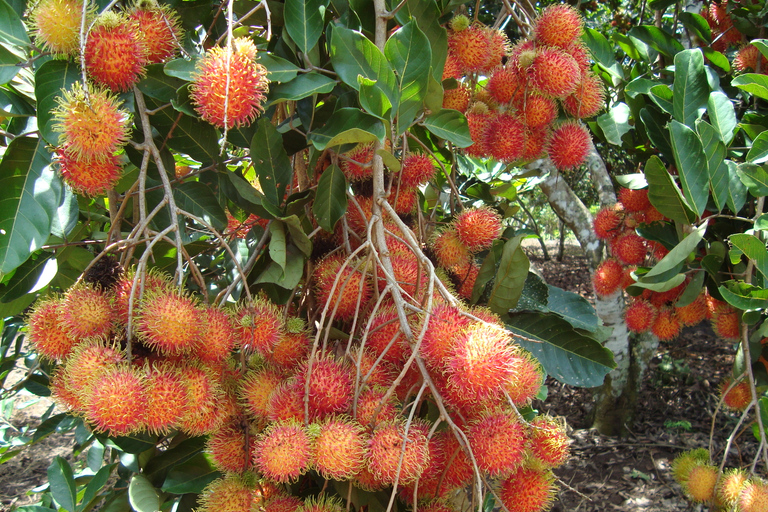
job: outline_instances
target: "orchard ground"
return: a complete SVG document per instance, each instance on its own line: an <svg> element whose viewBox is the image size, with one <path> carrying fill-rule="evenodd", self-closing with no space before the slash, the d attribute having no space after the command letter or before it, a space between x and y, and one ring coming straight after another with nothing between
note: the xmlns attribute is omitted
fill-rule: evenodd
<svg viewBox="0 0 768 512"><path fill-rule="evenodd" d="M717 404L719 383L732 367L734 348L716 338L707 325L687 329L682 335L683 340L662 343L644 379L636 420L629 436L622 439L605 437L588 428L588 409L591 402L590 391L563 385L550 379L548 400L534 404L541 411L566 418L572 440L572 458L555 473L562 483L552 510L559 512L601 512L614 511L637 512L668 512L694 510L672 478L670 468L671 460L683 450L708 446L712 415ZM0 512L4 512L38 501L27 491L47 482L46 470L54 456L60 455L71 459L72 432L52 435L42 442L32 446L0 466ZM566 244L564 262L543 260L536 240L526 240L525 245L533 266L539 269L548 283L593 299L586 259L581 256L578 245ZM17 396L16 407L8 421L16 428L36 424L51 403L44 399L21 409L33 396ZM728 461L729 465L751 463L756 444L748 427L740 432ZM737 418L734 414L720 412L714 432L714 444L717 461ZM553 258L557 253L557 242L550 242L548 249Z"/></svg>

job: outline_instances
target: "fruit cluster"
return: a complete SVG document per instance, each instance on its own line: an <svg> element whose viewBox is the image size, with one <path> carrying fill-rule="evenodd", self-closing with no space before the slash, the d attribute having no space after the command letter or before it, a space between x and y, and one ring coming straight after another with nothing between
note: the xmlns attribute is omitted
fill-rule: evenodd
<svg viewBox="0 0 768 512"><path fill-rule="evenodd" d="M469 25L465 16L454 17L449 34L449 50L443 78L457 80L456 88L445 89L443 107L465 112L474 144L464 149L469 156L490 157L505 163L530 161L547 154L558 169L567 170L582 164L591 148L591 138L586 128L576 120L595 116L604 107L604 89L601 81L590 69L588 50L579 39L584 29L580 12L570 6L562 4L546 8L536 21L531 37L512 46L501 32L476 24ZM562 110L571 120L559 120Z"/></svg>
<svg viewBox="0 0 768 512"><path fill-rule="evenodd" d="M738 512L753 512L764 511L768 506L768 483L761 479L740 468L732 468L722 472L710 462L710 453L705 449L696 449L681 453L673 462L672 467L673 475L683 488L686 495L692 502L708 504L719 510L726 510Z"/></svg>
<svg viewBox="0 0 768 512"><path fill-rule="evenodd" d="M666 220L649 202L647 189L633 189L622 188L619 192L619 201L614 205L602 208L595 216L593 227L598 238L607 242L612 257L605 259L596 269L592 279L595 293L603 298L627 289L636 282L631 274L640 266L653 261L659 261L668 253L668 249L658 242L649 241L637 234L635 229L643 225ZM640 333L650 331L663 341L677 337L683 327L695 325L706 319L710 320L716 333L725 340L738 340L740 335L740 312L728 304L711 296L704 290L693 299L681 297L691 280L687 279L672 289L662 292L644 289L640 295L631 297L625 313L626 326L630 331Z"/></svg>

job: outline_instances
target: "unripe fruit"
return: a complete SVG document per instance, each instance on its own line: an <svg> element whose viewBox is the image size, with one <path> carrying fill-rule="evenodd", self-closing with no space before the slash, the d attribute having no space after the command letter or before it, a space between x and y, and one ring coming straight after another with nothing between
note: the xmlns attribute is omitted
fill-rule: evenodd
<svg viewBox="0 0 768 512"><path fill-rule="evenodd" d="M27 331L28 339L41 356L51 360L62 359L68 356L78 341L74 338L69 336L61 315L62 299L50 299L38 301L27 319Z"/></svg>
<svg viewBox="0 0 768 512"><path fill-rule="evenodd" d="M466 16L462 14L457 14L451 19L450 24L450 28L455 32L459 32L469 28L471 23L470 19Z"/></svg>
<svg viewBox="0 0 768 512"><path fill-rule="evenodd" d="M411 424L406 435L404 422L397 421L379 424L372 434L369 444L368 470L380 481L387 484L392 484L396 481L406 484L418 478L426 467L429 461L429 454L427 438L416 425Z"/></svg>
<svg viewBox="0 0 768 512"><path fill-rule="evenodd" d="M312 451L312 440L299 423L287 421L271 424L258 438L254 463L265 478L277 483L286 483L296 481L300 475L305 474L313 462Z"/></svg>
<svg viewBox="0 0 768 512"><path fill-rule="evenodd" d="M160 63L173 56L178 46L182 34L179 18L166 4L150 4L135 8L129 12L130 19L136 21L146 46L146 58L148 63Z"/></svg>
<svg viewBox="0 0 768 512"><path fill-rule="evenodd" d="M741 469L733 468L724 473L717 485L715 493L718 500L728 507L733 506L736 502L742 491L749 481L749 474L745 471Z"/></svg>
<svg viewBox="0 0 768 512"><path fill-rule="evenodd" d="M534 36L541 43L552 46L557 46L562 48L566 48L581 37L583 30L583 20L578 10L567 4L557 4L548 7L543 11L536 21L534 29Z"/></svg>
<svg viewBox="0 0 768 512"><path fill-rule="evenodd" d="M708 502L714 497L716 484L719 476L717 468L707 464L701 464L693 467L689 473L687 482L684 488L688 496L692 501L701 503Z"/></svg>
<svg viewBox="0 0 768 512"><path fill-rule="evenodd" d="M590 134L584 126L578 123L569 121L563 123L557 128L553 132L549 141L548 150L549 156L556 167L560 170L566 170L580 165L585 162L587 156L592 148L592 142Z"/></svg>
<svg viewBox="0 0 768 512"><path fill-rule="evenodd" d="M570 453L569 440L564 426L553 418L546 415L540 415L531 421L530 442L530 449L533 456L547 467L557 467L563 464L567 459Z"/></svg>
<svg viewBox="0 0 768 512"><path fill-rule="evenodd" d="M95 82L117 92L127 92L145 73L147 50L137 22L128 18L125 14L109 11L100 15L95 24L89 33L85 47L85 60L87 73Z"/></svg>
<svg viewBox="0 0 768 512"><path fill-rule="evenodd" d="M602 297L606 297L611 295L620 289L623 278L623 267L615 258L609 258L600 263L595 272L592 281L596 294Z"/></svg>
<svg viewBox="0 0 768 512"><path fill-rule="evenodd" d="M263 106L268 88L267 70L254 60L257 52L256 48L250 40L245 38L237 38L232 49L218 47L210 48L198 62L194 79L190 88L190 95L196 110L204 120L217 127L229 129L249 125L263 112Z"/></svg>
<svg viewBox="0 0 768 512"><path fill-rule="evenodd" d="M69 333L73 338L107 337L113 329L116 320L110 297L100 289L90 285L81 283L71 287L66 293L60 308L61 320Z"/></svg>
<svg viewBox="0 0 768 512"><path fill-rule="evenodd" d="M297 387L301 390L308 393L310 418L323 418L328 415L347 412L350 407L353 396L353 375L349 367L344 362L329 355L316 355L314 359L303 364L297 371Z"/></svg>
<svg viewBox="0 0 768 512"><path fill-rule="evenodd" d="M299 512L343 512L346 510L340 497L334 496L323 495L318 497L312 496L306 498Z"/></svg>
<svg viewBox="0 0 768 512"><path fill-rule="evenodd" d="M640 333L647 332L654 323L656 317L657 311L656 307L647 300L639 299L632 302L627 308L625 312L625 320L627 327L631 332Z"/></svg>
<svg viewBox="0 0 768 512"><path fill-rule="evenodd" d="M319 425L318 432L314 440L315 454L315 467L325 479L348 480L358 473L364 467L367 454L368 439L361 425L355 421L347 418L333 418Z"/></svg>
<svg viewBox="0 0 768 512"><path fill-rule="evenodd" d="M690 450L679 454L673 461L671 465L673 476L682 486L687 482L690 472L695 466L707 464L709 460L709 453L706 449L700 448L701 449Z"/></svg>
<svg viewBox="0 0 768 512"><path fill-rule="evenodd" d="M752 480L744 486L737 500L737 509L743 512L763 512L768 510L768 484L760 480Z"/></svg>
<svg viewBox="0 0 768 512"><path fill-rule="evenodd" d="M743 380L737 383L729 390L728 389L731 385L731 379L726 379L722 382L720 391L724 405L730 409L737 411L743 411L752 403L752 395L750 386L748 382Z"/></svg>
<svg viewBox="0 0 768 512"><path fill-rule="evenodd" d="M623 265L641 265L644 261L647 254L647 248L644 239L635 233L630 231L623 233L612 240L610 246L611 252Z"/></svg>
<svg viewBox="0 0 768 512"><path fill-rule="evenodd" d="M81 18L83 9L82 2L77 0L43 0L37 4L29 16L31 29L35 36L35 43L44 50L50 51L54 57L64 57L77 54L79 50ZM88 6L86 13L86 25L91 23L94 12L93 6Z"/></svg>
<svg viewBox="0 0 768 512"><path fill-rule="evenodd" d="M543 471L531 468L521 467L502 482L499 495L504 505L509 512L539 512L549 508L554 498L554 478L551 471Z"/></svg>
<svg viewBox="0 0 768 512"><path fill-rule="evenodd" d="M147 413L145 418L147 430L152 433L159 434L165 434L176 426L188 404L186 387L179 372L178 368L168 363L157 363L153 366L146 368L145 386L147 394ZM189 403L193 408L197 405Z"/></svg>
<svg viewBox="0 0 768 512"><path fill-rule="evenodd" d="M492 209L487 207L483 207L464 210L457 215L453 223L458 237L471 252L476 252L490 247L494 241L501 235L502 228L500 216Z"/></svg>
<svg viewBox="0 0 768 512"><path fill-rule="evenodd" d="M94 425L95 430L117 436L126 435L142 430L145 426L145 419L147 408L147 397L143 378L135 368L125 365L121 365L106 369L100 376L95 379L86 396L85 401L86 419Z"/></svg>
<svg viewBox="0 0 768 512"><path fill-rule="evenodd" d="M148 345L167 355L189 354L198 349L203 340L203 330L205 314L193 298L173 291L154 293L145 297L138 314L136 325L136 332L144 341Z"/></svg>
<svg viewBox="0 0 768 512"><path fill-rule="evenodd" d="M485 471L492 477L508 474L523 462L527 438L524 425L509 413L499 411L486 414L471 426L467 435L479 468Z"/></svg>

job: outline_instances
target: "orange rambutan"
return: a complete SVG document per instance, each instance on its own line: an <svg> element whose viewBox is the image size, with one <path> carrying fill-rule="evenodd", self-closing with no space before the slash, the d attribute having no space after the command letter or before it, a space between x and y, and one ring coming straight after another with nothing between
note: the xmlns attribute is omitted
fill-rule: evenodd
<svg viewBox="0 0 768 512"><path fill-rule="evenodd" d="M410 425L406 433L406 425L404 421L380 422L371 435L369 446L368 468L377 480L386 484L392 484L396 481L406 484L412 482L418 478L426 467L429 461L428 441L424 433L414 425Z"/></svg>
<svg viewBox="0 0 768 512"><path fill-rule="evenodd" d="M654 323L657 312L657 308L649 301L642 299L636 299L626 308L625 315L625 322L628 328L631 332L640 333L646 332L651 328Z"/></svg>
<svg viewBox="0 0 768 512"><path fill-rule="evenodd" d="M198 61L194 78L190 88L190 96L198 113L203 119L216 127L230 129L234 127L248 126L262 113L268 87L267 70L255 61L257 50L252 41L246 38L236 38L232 48L215 47L206 51L205 55Z"/></svg>
<svg viewBox="0 0 768 512"><path fill-rule="evenodd" d="M189 434L194 436L212 433L220 427L227 419L226 395L212 371L206 367L189 364L179 366L179 373L187 393L187 405L178 421L179 428Z"/></svg>
<svg viewBox="0 0 768 512"><path fill-rule="evenodd" d="M748 472L739 468L733 468L728 470L723 474L718 483L715 490L715 495L717 500L727 507L733 507L742 491L750 480Z"/></svg>
<svg viewBox="0 0 768 512"><path fill-rule="evenodd" d="M445 463L440 472L441 484L437 490L438 494L463 487L470 482L474 474L474 470L472 462L454 433L451 429L438 431L435 435L438 439L441 453L442 451Z"/></svg>
<svg viewBox="0 0 768 512"><path fill-rule="evenodd" d="M74 0L43 0L34 7L29 16L31 31L34 35L36 45L50 52L55 57L65 57L75 55L79 53L81 19L83 12L83 6L82 1ZM94 7L89 4L86 8L86 25L91 23L94 13Z"/></svg>
<svg viewBox="0 0 768 512"><path fill-rule="evenodd" d="M126 14L113 11L108 11L99 15L88 35L84 53L87 73L89 77L97 83L117 92L127 92L145 73L147 47L144 41L137 22L129 18Z"/></svg>
<svg viewBox="0 0 768 512"><path fill-rule="evenodd" d="M420 346L420 353L428 366L434 369L440 369L444 367L448 358L452 353L456 338L462 334L463 329L469 326L471 320L457 307L442 302L434 305L430 315L428 325Z"/></svg>
<svg viewBox="0 0 768 512"><path fill-rule="evenodd" d="M496 69L489 78L486 87L486 89L492 98L501 105L506 105L512 102L518 103L526 93L526 84L523 78L513 67L505 66Z"/></svg>
<svg viewBox="0 0 768 512"><path fill-rule="evenodd" d="M92 339L78 343L64 362L61 373L63 386L77 397L80 407L82 407L82 400L87 394L96 379L107 370L124 361L125 353L99 339Z"/></svg>
<svg viewBox="0 0 768 512"><path fill-rule="evenodd" d="M449 46L448 50L442 76L441 81L451 78L458 80L463 76L463 71L459 62L453 50Z"/></svg>
<svg viewBox="0 0 768 512"><path fill-rule="evenodd" d="M593 222L593 228L597 237L603 240L609 240L614 238L621 233L620 228L622 225L623 220L619 210L614 207L608 206L600 209L595 216Z"/></svg>
<svg viewBox="0 0 768 512"><path fill-rule="evenodd" d="M650 201L648 198L648 188L640 189L621 188L618 195L618 199L622 204L624 208L627 212L645 212L651 205Z"/></svg>
<svg viewBox="0 0 768 512"><path fill-rule="evenodd" d="M684 488L686 495L694 502L702 503L711 501L715 494L716 485L719 475L717 468L708 464L700 464L693 467L690 472Z"/></svg>
<svg viewBox="0 0 768 512"><path fill-rule="evenodd" d="M348 356L351 365L355 367L357 373L355 377L356 386L368 385L372 387L377 386L382 386L387 387L391 384L395 377L390 366L382 361L377 361L378 355L367 348L362 348L358 346L351 351Z"/></svg>
<svg viewBox="0 0 768 512"><path fill-rule="evenodd" d="M236 332L233 326L229 315L224 311L217 308L205 306L201 308L201 316L204 320L202 338L204 342L194 346L194 353L197 358L202 361L211 364L221 363L230 353L235 345L235 340Z"/></svg>
<svg viewBox="0 0 768 512"><path fill-rule="evenodd" d="M511 413L500 411L483 414L481 418L474 422L467 433L468 439L479 468L487 473L492 477L509 474L524 461L527 438L525 426L516 419Z"/></svg>
<svg viewBox="0 0 768 512"><path fill-rule="evenodd" d="M564 99L575 91L581 79L581 72L575 59L562 50L552 47L543 47L537 51L527 71L535 88L545 95L560 99Z"/></svg>
<svg viewBox="0 0 768 512"><path fill-rule="evenodd" d="M308 496L305 500L300 512L344 512L346 509L340 497L336 496L322 495L320 496Z"/></svg>
<svg viewBox="0 0 768 512"><path fill-rule="evenodd" d="M487 207L466 209L459 213L453 221L453 225L460 241L472 252L476 252L490 247L493 242L501 235L502 230L501 217L492 209Z"/></svg>
<svg viewBox="0 0 768 512"><path fill-rule="evenodd" d="M78 341L74 337L68 336L68 330L62 319L61 311L63 302L61 298L38 300L27 319L27 336L29 341L40 355L51 360L62 359L68 356Z"/></svg>
<svg viewBox="0 0 768 512"><path fill-rule="evenodd" d="M429 155L421 153L410 153L402 160L402 167L399 176L399 182L402 187L412 188L428 182L433 178L436 170L435 164L433 160Z"/></svg>
<svg viewBox="0 0 768 512"><path fill-rule="evenodd" d="M740 339L741 316L738 310L729 305L719 307L711 321L714 330L717 335L725 340L734 341Z"/></svg>
<svg viewBox="0 0 768 512"><path fill-rule="evenodd" d="M378 477L371 472L366 465L358 473L352 480L354 486L360 489L371 492L375 492L386 488L388 484L378 479Z"/></svg>
<svg viewBox="0 0 768 512"><path fill-rule="evenodd" d="M450 269L451 273L455 276L458 281L456 293L458 296L468 301L471 299L474 288L479 272L479 267L472 259L469 262L455 266Z"/></svg>
<svg viewBox="0 0 768 512"><path fill-rule="evenodd" d="M768 484L760 479L752 479L744 485L744 486L736 501L738 510L742 512L763 512L768 509Z"/></svg>
<svg viewBox="0 0 768 512"><path fill-rule="evenodd" d="M319 305L328 308L328 316L332 315L341 320L348 320L353 317L357 309L369 300L371 293L371 289L368 279L359 269L360 265L357 260L352 260L345 266L343 256L337 255L331 255L320 261L315 269L315 290Z"/></svg>
<svg viewBox="0 0 768 512"><path fill-rule="evenodd" d="M720 389L720 393L725 406L732 410L739 411L743 411L752 403L752 394L750 386L748 382L744 380L740 381L731 387L731 379L725 379L721 384Z"/></svg>
<svg viewBox="0 0 768 512"><path fill-rule="evenodd" d="M307 357L312 343L312 341L306 332L302 331L300 332L286 332L278 341L274 346L271 353L267 358L283 368L291 368Z"/></svg>
<svg viewBox="0 0 768 512"><path fill-rule="evenodd" d="M521 158L523 153L525 132L525 126L518 118L511 114L507 113L500 113L495 116L491 122L486 137L486 143L489 148L491 156L495 159L505 163L509 163Z"/></svg>
<svg viewBox="0 0 768 512"><path fill-rule="evenodd" d="M626 231L615 238L611 240L610 248L613 255L624 265L640 265L644 262L647 252L647 247L644 239L632 231Z"/></svg>
<svg viewBox="0 0 768 512"><path fill-rule="evenodd" d="M673 309L669 307L664 307L659 310L651 328L651 332L661 340L669 340L677 336L682 328L677 318Z"/></svg>
<svg viewBox="0 0 768 512"><path fill-rule="evenodd" d="M544 128L534 129L526 129L523 153L521 159L525 161L529 161L542 158L549 143L550 131L548 127Z"/></svg>
<svg viewBox="0 0 768 512"><path fill-rule="evenodd" d="M348 412L354 395L353 386L353 375L351 369L343 360L339 360L328 354L317 354L314 358L302 364L297 372L297 386L304 394L308 393L310 418L324 418L329 415Z"/></svg>
<svg viewBox="0 0 768 512"><path fill-rule="evenodd" d="M264 356L268 356L283 336L283 320L279 308L266 298L256 296L252 301L240 304L233 313L233 322L236 327L236 344L247 350L253 350Z"/></svg>
<svg viewBox="0 0 768 512"><path fill-rule="evenodd" d="M604 108L605 98L605 90L601 79L590 72L583 76L581 81L577 86L573 93L563 100L563 105L567 113L575 117L583 119L592 117L598 114Z"/></svg>
<svg viewBox="0 0 768 512"><path fill-rule="evenodd" d="M164 362L145 368L145 387L147 394L146 428L149 432L160 434L166 433L176 426L188 404L187 397L187 389L177 367L167 362Z"/></svg>
<svg viewBox="0 0 768 512"><path fill-rule="evenodd" d="M105 432L110 435L119 436L137 432L144 428L147 408L147 396L143 377L136 368L125 365L106 367L94 380L85 396L85 411L87 421L93 424L96 431Z"/></svg>
<svg viewBox="0 0 768 512"><path fill-rule="evenodd" d="M265 512L298 512L303 506L305 503L295 496L282 494L276 494L278 495L270 496L268 499L264 500L261 506Z"/></svg>
<svg viewBox="0 0 768 512"><path fill-rule="evenodd" d="M55 149L56 160L61 178L70 188L74 193L90 196L101 196L114 187L122 176L121 159L113 154L102 160L84 160L69 152L68 146Z"/></svg>
<svg viewBox="0 0 768 512"><path fill-rule="evenodd" d="M179 19L175 12L166 4L145 3L135 6L129 13L129 19L136 21L146 47L146 58L148 63L161 63L174 55L179 46L182 33Z"/></svg>
<svg viewBox="0 0 768 512"><path fill-rule="evenodd" d="M490 155L490 148L487 142L487 137L490 130L490 126L494 116L489 112L487 106L476 103L467 111L466 117L471 139L474 143L464 149L464 152L470 156L483 157ZM482 105L482 107L476 106Z"/></svg>
<svg viewBox="0 0 768 512"><path fill-rule="evenodd" d="M362 181L372 178L373 172L372 163L374 155L373 143L360 143L351 150L343 154L339 164L340 168L349 181Z"/></svg>
<svg viewBox="0 0 768 512"><path fill-rule="evenodd" d="M458 236L456 229L452 226L437 231L430 242L430 246L434 252L439 267L448 268L468 262L471 256L468 249Z"/></svg>
<svg viewBox="0 0 768 512"><path fill-rule="evenodd" d="M255 456L256 436L246 431L241 422L230 422L215 431L209 438L206 444L206 450L215 466L223 472L242 473L248 470L251 466Z"/></svg>
<svg viewBox="0 0 768 512"><path fill-rule="evenodd" d="M305 405L304 401L305 389L298 384L295 379L283 382L269 395L266 411L268 421L279 421L286 420L299 421L303 422L305 418Z"/></svg>
<svg viewBox="0 0 768 512"><path fill-rule="evenodd" d="M61 321L66 328L69 335L75 338L102 337L107 337L113 329L116 318L110 297L101 289L87 283L80 283L69 288L65 294L59 310Z"/></svg>
<svg viewBox="0 0 768 512"><path fill-rule="evenodd" d="M315 468L325 479L342 480L347 480L353 477L364 467L367 455L368 438L362 426L355 421L344 417L338 417L326 421L320 424L314 440L315 456Z"/></svg>
<svg viewBox="0 0 768 512"><path fill-rule="evenodd" d="M397 312L393 305L385 304L377 310L371 318L368 330L368 334L365 340L365 346L373 352L377 358L383 355L383 360L395 364L401 364L406 360L409 353L407 340L402 332L398 317Z"/></svg>
<svg viewBox="0 0 768 512"><path fill-rule="evenodd" d="M406 216L414 212L417 206L418 200L418 192L416 187L406 187L402 186L392 191L389 198L390 203L397 214L401 216Z"/></svg>
<svg viewBox="0 0 768 512"><path fill-rule="evenodd" d="M463 113L465 113L469 106L471 95L471 90L467 85L460 83L455 87L448 89L444 89L443 94L443 98L442 109L453 109Z"/></svg>
<svg viewBox="0 0 768 512"><path fill-rule="evenodd" d="M595 271L592 280L594 290L596 294L602 297L606 297L620 290L623 279L624 270L622 264L614 258L607 258L601 262Z"/></svg>
<svg viewBox="0 0 768 512"><path fill-rule="evenodd" d="M508 396L517 407L523 407L529 404L537 394L543 385L546 374L539 361L527 351L521 349L515 352L513 359L513 376L505 383L504 388Z"/></svg>
<svg viewBox="0 0 768 512"><path fill-rule="evenodd" d="M463 30L451 32L448 37L448 44L450 49L456 57L460 67L463 71L468 73L485 71L491 58L491 34L487 28L479 24L475 24Z"/></svg>
<svg viewBox="0 0 768 512"><path fill-rule="evenodd" d="M138 313L136 325L136 332L145 343L165 355L188 354L198 350L203 340L205 313L191 296L173 291L161 291L145 295Z"/></svg>
<svg viewBox="0 0 768 512"><path fill-rule="evenodd" d="M133 293L133 307L132 314L136 316L143 294L152 294L162 290L171 291L173 287L168 275L152 270L137 277L134 269L130 269L122 274L113 287L114 298L114 306L118 320L122 325L126 325L128 321L129 309L129 303ZM132 292L135 278L137 286L136 291Z"/></svg>
<svg viewBox="0 0 768 512"><path fill-rule="evenodd" d="M485 67L484 72L488 72L502 65L504 57L509 54L511 47L510 41L504 32L498 29L487 28L488 36L489 40L488 57Z"/></svg>
<svg viewBox="0 0 768 512"><path fill-rule="evenodd" d="M683 326L691 326L696 325L701 322L706 318L706 301L704 293L700 293L694 301L685 306L680 307L676 307L676 315Z"/></svg>
<svg viewBox="0 0 768 512"><path fill-rule="evenodd" d="M547 467L553 468L562 465L567 459L570 453L569 441L564 424L552 417L547 415L539 415L530 422L531 427L529 441L530 439L530 450L532 454L536 459Z"/></svg>
<svg viewBox="0 0 768 512"><path fill-rule="evenodd" d="M556 46L562 48L566 48L576 41L581 37L583 30L583 20L579 11L573 7L567 4L556 4L545 8L536 20L534 28L534 36L538 42L551 46Z"/></svg>
<svg viewBox="0 0 768 512"><path fill-rule="evenodd" d="M394 421L401 409L401 405L394 394L384 401L387 391L387 387L381 386L372 386L363 390L359 395L356 407L355 418L360 424L370 429L374 428L381 423Z"/></svg>
<svg viewBox="0 0 768 512"><path fill-rule="evenodd" d="M558 110L557 104L552 99L536 93L527 94L527 95L519 101L517 105L520 118L527 127L532 129L545 127L549 125L557 118Z"/></svg>
<svg viewBox="0 0 768 512"><path fill-rule="evenodd" d="M501 483L499 494L502 502L509 512L540 512L549 508L554 498L554 477L551 471L546 471L532 468L520 467Z"/></svg>
<svg viewBox="0 0 768 512"><path fill-rule="evenodd" d="M280 370L269 366L264 366L258 370L247 373L241 381L238 396L246 411L259 421L264 421L267 417L269 401L271 394L282 382L283 378Z"/></svg>
<svg viewBox="0 0 768 512"><path fill-rule="evenodd" d="M592 148L592 140L587 128L577 122L567 121L559 125L552 133L547 149L550 158L556 167L560 170L567 170L578 166L585 162L587 156Z"/></svg>
<svg viewBox="0 0 768 512"><path fill-rule="evenodd" d="M261 494L255 484L254 478L250 475L241 475L230 473L225 476L217 479L208 484L199 496L198 502L201 506L195 510L199 512L239 512L257 510L262 501Z"/></svg>
<svg viewBox="0 0 768 512"><path fill-rule="evenodd" d="M296 481L300 476L308 471L313 462L312 440L301 424L291 421L280 421L272 424L258 436L254 460L254 464L265 478L276 483L286 483Z"/></svg>
<svg viewBox="0 0 768 512"><path fill-rule="evenodd" d="M758 59L760 62L760 72L764 74L768 71L768 60L762 55L757 47L752 44L747 44L738 50L732 62L733 68L738 72L743 73L748 71L757 72L758 68Z"/></svg>

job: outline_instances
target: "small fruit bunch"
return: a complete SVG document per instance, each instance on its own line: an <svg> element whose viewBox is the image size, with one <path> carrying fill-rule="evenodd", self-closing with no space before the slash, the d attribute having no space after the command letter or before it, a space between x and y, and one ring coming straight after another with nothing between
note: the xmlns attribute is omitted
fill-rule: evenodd
<svg viewBox="0 0 768 512"><path fill-rule="evenodd" d="M583 18L573 7L563 4L547 7L537 19L530 37L510 47L503 35L480 25L469 25L465 16L454 17L449 34L449 51L443 78L452 78L458 81L457 87L445 89L443 107L465 112L474 144L464 149L466 154L479 157L491 157L505 163L528 161L548 155L559 170L567 170L582 164L591 148L591 138L587 129L576 120L595 116L604 107L604 89L601 81L590 69L588 50L580 40L583 29ZM573 119L558 122L561 109ZM485 87L478 87L480 75L488 77Z"/></svg>
<svg viewBox="0 0 768 512"><path fill-rule="evenodd" d="M702 9L701 14L707 22L711 31L713 49L720 52L725 52L728 48L739 44L744 40L744 36L734 24L730 11L734 3L727 0L720 2L714 1Z"/></svg>

